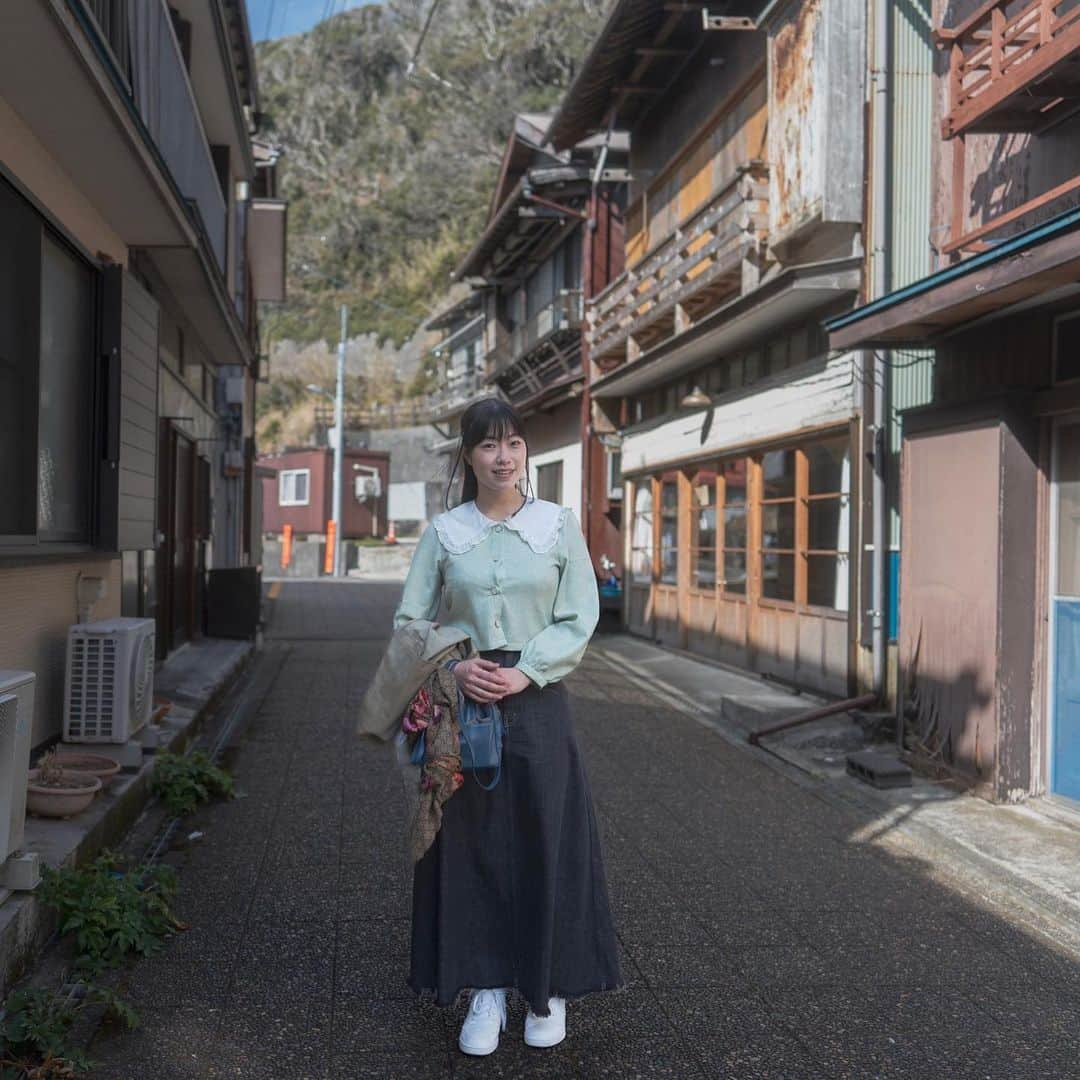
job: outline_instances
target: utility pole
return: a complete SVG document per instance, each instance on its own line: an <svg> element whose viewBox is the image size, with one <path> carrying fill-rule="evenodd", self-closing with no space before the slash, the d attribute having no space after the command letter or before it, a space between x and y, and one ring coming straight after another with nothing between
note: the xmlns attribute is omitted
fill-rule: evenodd
<svg viewBox="0 0 1080 1080"><path fill-rule="evenodd" d="M347 336L348 307L343 304L341 308L341 330L337 358L337 368L335 402L334 444L332 500L332 518L335 524L333 572L335 577L341 577L343 572L342 559L342 497L343 445L343 422L345 357Z"/></svg>

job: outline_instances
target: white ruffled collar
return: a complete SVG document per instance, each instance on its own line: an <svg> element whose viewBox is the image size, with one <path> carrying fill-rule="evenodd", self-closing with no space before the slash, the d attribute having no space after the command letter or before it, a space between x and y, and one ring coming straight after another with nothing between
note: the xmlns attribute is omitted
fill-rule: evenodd
<svg viewBox="0 0 1080 1080"><path fill-rule="evenodd" d="M501 521L490 519L480 512L474 501L470 500L436 516L432 523L444 548L452 554L462 554L481 543L495 525L501 525L519 534L532 550L538 554L546 553L556 546L568 508L545 500L532 498L517 513Z"/></svg>

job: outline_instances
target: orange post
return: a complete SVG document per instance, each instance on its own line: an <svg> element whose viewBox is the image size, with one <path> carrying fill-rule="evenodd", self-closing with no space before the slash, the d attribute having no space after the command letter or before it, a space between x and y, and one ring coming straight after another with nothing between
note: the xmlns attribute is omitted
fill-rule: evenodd
<svg viewBox="0 0 1080 1080"><path fill-rule="evenodd" d="M290 524L285 524L283 528L283 537L281 553L281 569L287 569L291 561L293 534L293 526Z"/></svg>
<svg viewBox="0 0 1080 1080"><path fill-rule="evenodd" d="M324 560L324 574L333 574L334 568L334 554L336 542L336 523L332 520L327 523L327 531L326 548Z"/></svg>
<svg viewBox="0 0 1080 1080"><path fill-rule="evenodd" d="M392 518L389 522L389 530L387 535L385 538L386 542L390 544L396 544L397 542L395 522Z"/></svg>

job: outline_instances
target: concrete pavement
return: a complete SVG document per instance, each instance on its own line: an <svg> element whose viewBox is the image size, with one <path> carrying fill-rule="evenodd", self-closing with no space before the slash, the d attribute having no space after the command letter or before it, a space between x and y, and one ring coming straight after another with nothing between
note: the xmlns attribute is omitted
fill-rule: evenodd
<svg viewBox="0 0 1080 1080"><path fill-rule="evenodd" d="M127 990L145 1021L136 1033L101 1032L92 1048L101 1080L215 1077L326 1078L470 1075L568 1077L1076 1077L1080 1060L1080 965L903 844L882 843L869 809L839 804L723 738L600 657L603 640L568 682L602 828L627 990L571 1005L567 1043L547 1052L522 1045L520 1007L495 1056L470 1060L455 1050L460 1014L416 1003L404 984L408 958L409 880L403 853L403 804L390 755L356 743L351 727L366 678L381 654L400 585L287 582L276 599L267 644L251 670L252 720L233 753L241 799L204 810L193 825L207 834L200 843L172 856L181 868L180 913L193 927L133 971Z"/></svg>

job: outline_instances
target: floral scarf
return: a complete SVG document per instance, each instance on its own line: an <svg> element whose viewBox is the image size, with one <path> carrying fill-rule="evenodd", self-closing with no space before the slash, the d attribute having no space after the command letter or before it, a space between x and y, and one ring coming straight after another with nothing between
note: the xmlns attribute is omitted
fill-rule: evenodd
<svg viewBox="0 0 1080 1080"><path fill-rule="evenodd" d="M409 828L409 845L413 863L418 862L431 846L441 825L443 804L465 783L461 769L460 730L458 723L458 686L452 671L444 667L437 667L412 700L401 722L409 750L413 750L418 739L424 738L424 757L420 772L420 797Z"/></svg>

